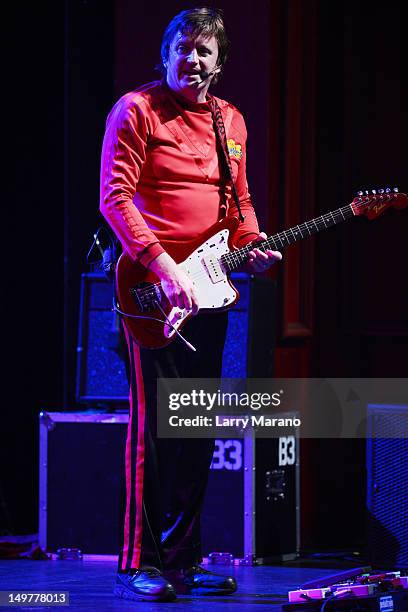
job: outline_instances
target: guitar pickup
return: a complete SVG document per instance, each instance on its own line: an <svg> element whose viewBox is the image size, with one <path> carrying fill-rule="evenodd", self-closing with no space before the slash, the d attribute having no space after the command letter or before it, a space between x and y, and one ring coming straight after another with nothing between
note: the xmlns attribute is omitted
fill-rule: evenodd
<svg viewBox="0 0 408 612"><path fill-rule="evenodd" d="M154 284L150 283L142 283L136 287L131 288L130 292L135 302L139 309L143 312L148 312L154 310L156 306L156 303L161 301L161 293L159 285Z"/></svg>
<svg viewBox="0 0 408 612"><path fill-rule="evenodd" d="M211 280L214 284L225 280L225 273L223 270L217 257L210 255L202 259L202 262Z"/></svg>

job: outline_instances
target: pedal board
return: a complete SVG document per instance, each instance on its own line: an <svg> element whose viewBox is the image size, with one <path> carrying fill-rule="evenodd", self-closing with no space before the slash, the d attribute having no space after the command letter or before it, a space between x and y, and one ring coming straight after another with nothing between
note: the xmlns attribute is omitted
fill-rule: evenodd
<svg viewBox="0 0 408 612"><path fill-rule="evenodd" d="M282 605L284 612L307 610L313 612L335 612L339 611L356 612L408 612L408 576L402 574L398 571L393 571L378 573L371 573L366 570L369 568L357 568L337 575L327 576L322 579L307 583L298 589L288 593L288 603Z"/></svg>

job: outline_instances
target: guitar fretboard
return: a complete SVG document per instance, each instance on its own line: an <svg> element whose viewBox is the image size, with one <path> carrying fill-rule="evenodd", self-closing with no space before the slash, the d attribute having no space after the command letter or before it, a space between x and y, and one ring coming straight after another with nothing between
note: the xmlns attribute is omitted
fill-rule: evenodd
<svg viewBox="0 0 408 612"><path fill-rule="evenodd" d="M263 241L256 244L256 248L264 252L269 249L282 251L281 250L297 241L317 233L353 217L354 213L352 205L350 204L328 213L284 231L273 235ZM249 252L255 247L250 244L240 249L229 252L221 257L221 261L229 273L230 272L240 267L247 261Z"/></svg>

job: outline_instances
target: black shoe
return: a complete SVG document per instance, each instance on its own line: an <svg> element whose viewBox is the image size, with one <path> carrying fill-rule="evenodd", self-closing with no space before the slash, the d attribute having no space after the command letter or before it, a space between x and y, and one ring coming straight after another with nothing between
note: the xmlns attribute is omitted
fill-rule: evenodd
<svg viewBox="0 0 408 612"><path fill-rule="evenodd" d="M235 578L228 576L219 575L203 569L201 566L195 565L188 569L178 570L169 570L165 572L165 575L173 585L177 594L208 595L228 595L234 593L237 589L237 584Z"/></svg>
<svg viewBox="0 0 408 612"><path fill-rule="evenodd" d="M145 566L139 569L130 571L132 573L118 573L114 590L114 595L120 598L141 601L174 601L176 598L176 593L173 587L163 576L159 570L153 567Z"/></svg>

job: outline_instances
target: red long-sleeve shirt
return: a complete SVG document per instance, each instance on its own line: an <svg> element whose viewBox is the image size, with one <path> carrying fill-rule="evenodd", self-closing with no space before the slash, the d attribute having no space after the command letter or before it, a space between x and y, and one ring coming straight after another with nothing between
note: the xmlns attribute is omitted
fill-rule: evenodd
<svg viewBox="0 0 408 612"><path fill-rule="evenodd" d="M101 175L101 211L132 258L137 259L146 266L164 250L161 241L179 241L195 238L219 219L221 204L226 204L227 215L239 216L230 189L221 177L212 117L208 102L193 104L180 101L163 82L153 82L124 96L116 103L109 116L103 145ZM259 230L249 193L246 178L246 127L242 116L234 106L217 98L223 117L234 178L245 221L240 225L234 240L237 246L242 246L258 236Z"/></svg>

